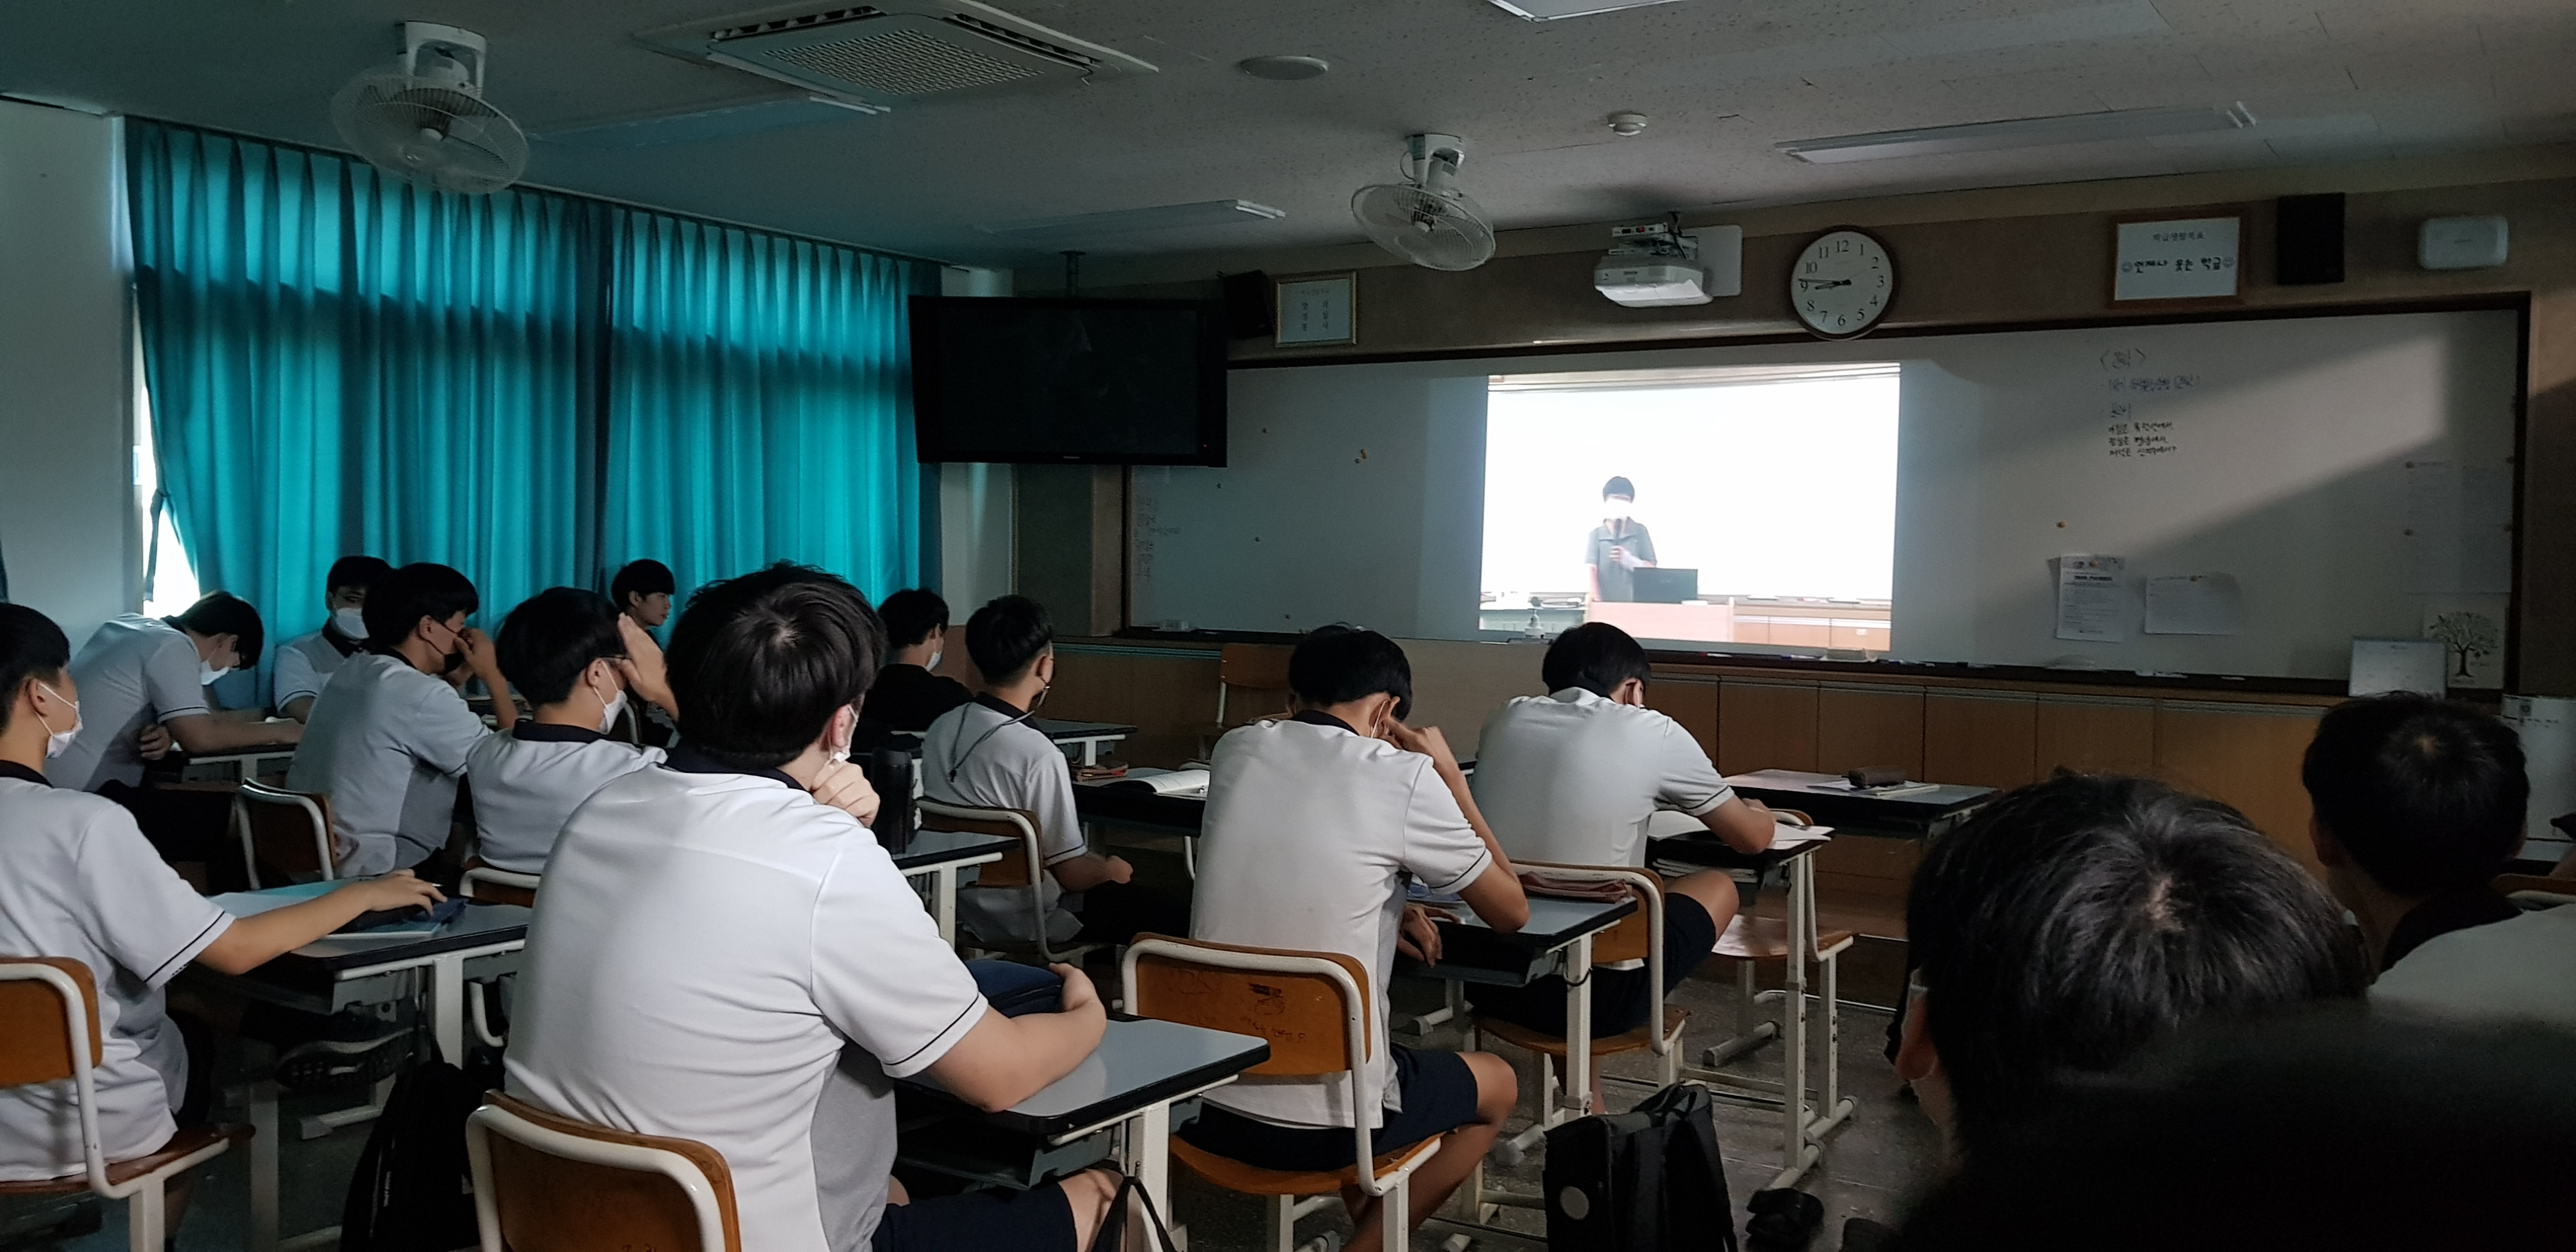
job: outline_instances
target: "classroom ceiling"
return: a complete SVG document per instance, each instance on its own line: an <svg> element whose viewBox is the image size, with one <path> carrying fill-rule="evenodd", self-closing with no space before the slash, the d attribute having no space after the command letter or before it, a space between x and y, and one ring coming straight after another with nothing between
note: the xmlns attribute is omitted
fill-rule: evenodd
<svg viewBox="0 0 2576 1252"><path fill-rule="evenodd" d="M1345 207L1357 186L1393 179L1404 134L1454 132L1471 143L1462 183L1506 229L1641 217L1679 210L2279 164L2312 164L2576 139L2576 7L2563 0L1690 0L1549 23L1529 23L1481 0L1000 0L998 7L1155 64L1158 73L667 146L603 149L535 142L527 182L974 264L1044 264L1058 246L1128 254L1324 244L1361 238ZM712 0L10 0L0 50L0 92L336 147L327 102L347 77L392 55L401 19L459 24L491 38L490 99L532 131L779 96L784 87L732 69L676 59L636 43L636 31L751 9L751 4ZM1777 154L1780 140L2090 111L2240 101L2262 121L2250 131L1819 166ZM1235 197L1286 210L1280 219L1033 245L981 232L981 225ZM1332 72L1310 81L1263 81L1235 67L1257 55L1320 56ZM1651 118L1643 135L1615 137L1603 118L1624 110Z"/></svg>

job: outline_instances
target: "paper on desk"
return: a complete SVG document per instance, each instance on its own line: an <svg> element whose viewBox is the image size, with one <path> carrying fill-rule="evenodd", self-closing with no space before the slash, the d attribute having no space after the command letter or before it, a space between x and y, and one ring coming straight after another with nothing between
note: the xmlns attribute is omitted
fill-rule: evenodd
<svg viewBox="0 0 2576 1252"><path fill-rule="evenodd" d="M2224 572L2191 575L2155 577L2146 581L2144 633L2171 635L2238 635L2243 629L2242 591L2235 577Z"/></svg>
<svg viewBox="0 0 2576 1252"><path fill-rule="evenodd" d="M2124 642L2131 611L2124 557L2092 554L2065 554L2056 560L2056 639L2101 642Z"/></svg>

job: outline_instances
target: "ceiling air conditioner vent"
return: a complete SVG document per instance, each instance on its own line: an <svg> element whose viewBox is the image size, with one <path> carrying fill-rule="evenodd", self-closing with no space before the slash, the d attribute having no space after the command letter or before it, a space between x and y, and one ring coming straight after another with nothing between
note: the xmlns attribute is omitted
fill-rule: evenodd
<svg viewBox="0 0 2576 1252"><path fill-rule="evenodd" d="M1060 82L1156 72L1154 66L1113 50L1084 42L970 0L881 0L879 4L823 10L767 10L646 31L637 38L657 50L725 65L880 111L896 104L1036 88Z"/></svg>

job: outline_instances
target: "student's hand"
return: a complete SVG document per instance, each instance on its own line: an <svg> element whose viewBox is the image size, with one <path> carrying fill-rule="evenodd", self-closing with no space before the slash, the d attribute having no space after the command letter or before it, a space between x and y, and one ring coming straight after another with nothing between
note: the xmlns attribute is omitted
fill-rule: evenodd
<svg viewBox="0 0 2576 1252"><path fill-rule="evenodd" d="M618 662L618 669L636 696L663 709L667 714L676 712L674 698L669 690L665 657L652 635L630 616L620 614L617 619L621 637L627 650L627 656Z"/></svg>
<svg viewBox="0 0 2576 1252"><path fill-rule="evenodd" d="M496 680L500 679L496 646L490 637L479 628L468 628L459 635L466 669L478 677L483 677L498 697L503 689Z"/></svg>
<svg viewBox="0 0 2576 1252"><path fill-rule="evenodd" d="M155 722L146 725L138 734L137 745L140 756L146 761L157 761L163 759L171 750L173 741L168 731L162 724Z"/></svg>
<svg viewBox="0 0 2576 1252"><path fill-rule="evenodd" d="M1458 772L1459 765L1441 730L1436 727L1413 727L1400 722L1390 721L1387 730L1387 738L1399 748L1431 757L1435 765L1445 774Z"/></svg>
<svg viewBox="0 0 2576 1252"><path fill-rule="evenodd" d="M418 878L410 870L399 870L377 879L355 882L338 890L335 894L345 894L363 905L361 912L418 908L424 910L445 900L444 894L433 884Z"/></svg>
<svg viewBox="0 0 2576 1252"><path fill-rule="evenodd" d="M1442 954L1441 938L1436 922L1437 914L1423 904L1407 904L1403 910L1397 946L1400 952L1426 964L1437 964Z"/></svg>
<svg viewBox="0 0 2576 1252"><path fill-rule="evenodd" d="M1103 881L1124 884L1131 882L1133 875L1133 865L1122 858L1114 855L1105 858Z"/></svg>
<svg viewBox="0 0 2576 1252"><path fill-rule="evenodd" d="M828 762L817 774L812 793L819 803L848 812L863 824L871 824L880 810L880 798L868 781L865 770L853 762Z"/></svg>
<svg viewBox="0 0 2576 1252"><path fill-rule="evenodd" d="M1060 1012L1073 1013L1087 1010L1105 1013L1094 985L1082 970L1070 964L1055 964L1048 967L1062 979L1060 998Z"/></svg>

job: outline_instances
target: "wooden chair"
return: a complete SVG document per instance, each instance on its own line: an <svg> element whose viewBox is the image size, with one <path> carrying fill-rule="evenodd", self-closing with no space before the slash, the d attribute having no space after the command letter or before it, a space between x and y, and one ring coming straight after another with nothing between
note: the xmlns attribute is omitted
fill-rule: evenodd
<svg viewBox="0 0 2576 1252"><path fill-rule="evenodd" d="M60 1179L0 1182L0 1198L75 1194L83 1190L128 1203L129 1247L136 1252L163 1252L165 1233L164 1189L172 1178L226 1151L232 1143L250 1138L250 1128L241 1126L184 1127L159 1149L140 1157L110 1162L104 1157L97 1120L93 1073L103 1054L96 988L90 969L80 961L56 957L0 957L0 1088L43 1083L71 1083L83 1149L84 1173Z"/></svg>
<svg viewBox="0 0 2576 1252"><path fill-rule="evenodd" d="M1351 1108L1368 1108L1381 1094L1364 1088L1363 1071L1373 1048L1366 970L1350 956L1189 941L1148 934L1137 936L1121 960L1124 1003L1139 1016L1266 1038L1272 1050L1269 1059L1244 1073L1256 1076L1338 1077L1346 1083ZM1232 1191L1266 1197L1266 1250L1291 1252L1295 1219L1333 1201L1347 1185L1378 1199L1386 1248L1409 1247L1409 1178L1437 1152L1445 1134L1383 1154L1373 1154L1371 1131L1354 1126L1354 1166L1337 1171L1299 1172L1264 1169L1205 1151L1174 1137L1169 1153L1201 1177Z"/></svg>
<svg viewBox="0 0 2576 1252"><path fill-rule="evenodd" d="M234 793L233 824L241 843L248 882L255 891L263 886L261 865L268 865L274 874L293 881L332 880L337 876L328 796L320 793L294 791L248 780Z"/></svg>
<svg viewBox="0 0 2576 1252"><path fill-rule="evenodd" d="M495 1091L466 1125L481 1252L620 1252L653 1248L666 1252L741 1252L742 1242L728 1162L715 1149L694 1141L614 1130L554 1114Z"/></svg>
<svg viewBox="0 0 2576 1252"><path fill-rule="evenodd" d="M478 857L468 862L459 884L459 894L469 899L534 908L541 880L540 875L502 869L489 865Z"/></svg>
<svg viewBox="0 0 2576 1252"><path fill-rule="evenodd" d="M1684 1031L1690 1011L1665 1005L1664 904L1662 880L1647 870L1540 862L1515 862L1518 869L1558 880L1624 883L1637 893L1644 906L1594 939L1592 967L1595 972L1611 963L1644 960L1651 989L1647 1021L1620 1035L1593 1038L1589 1054L1594 1058L1651 1050L1660 1060L1660 1079L1652 1084L1603 1074L1602 1080L1658 1089L1678 1081ZM1472 1022L1475 1032L1536 1054L1540 1061L1540 1118L1511 1143L1524 1153L1543 1141L1546 1131L1573 1114L1557 1105L1555 1067L1568 1053L1568 1040L1495 1018L1479 1017ZM1473 1035L1466 1046L1478 1046Z"/></svg>
<svg viewBox="0 0 2576 1252"><path fill-rule="evenodd" d="M1021 854L979 866L975 883L961 890L1025 889L1035 941L993 940L977 936L971 947L1006 955L1035 956L1048 963L1071 962L1100 945L1081 943L1059 948L1047 935L1048 906L1043 891L1037 888L1046 874L1041 833L1036 816L1027 810L973 806L923 797L918 803L921 828L1001 836L1019 841Z"/></svg>
<svg viewBox="0 0 2576 1252"><path fill-rule="evenodd" d="M1285 710L1289 688L1287 674L1292 648L1281 645L1230 643L1222 645L1219 655L1219 689L1215 722L1203 729L1201 753L1211 750L1213 740L1240 724ZM1267 694L1276 697L1255 702L1262 706L1238 721L1230 716L1231 698L1236 691Z"/></svg>
<svg viewBox="0 0 2576 1252"><path fill-rule="evenodd" d="M2492 884L2495 891L2506 896L2527 911L2551 908L2576 902L2576 878L2551 876L2505 874L2497 877Z"/></svg>

